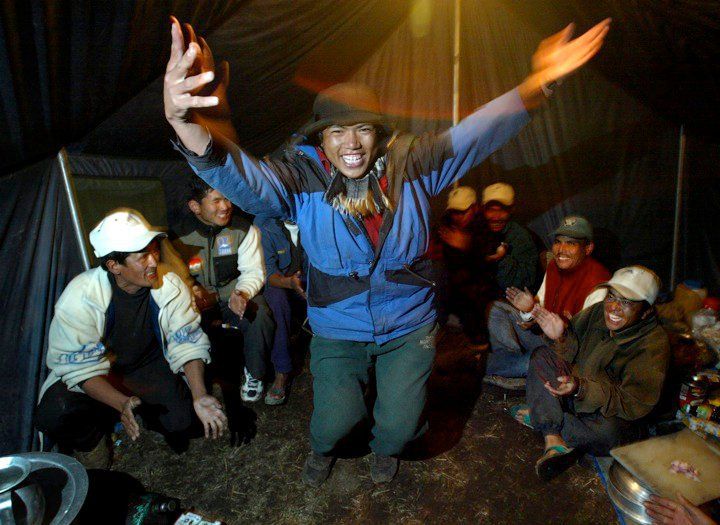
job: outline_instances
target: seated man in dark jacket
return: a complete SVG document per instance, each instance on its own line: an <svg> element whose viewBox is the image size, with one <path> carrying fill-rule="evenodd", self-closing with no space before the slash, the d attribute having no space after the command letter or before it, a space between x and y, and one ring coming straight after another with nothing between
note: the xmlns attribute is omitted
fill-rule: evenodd
<svg viewBox="0 0 720 525"><path fill-rule="evenodd" d="M537 474L544 479L551 478L573 464L578 450L606 456L610 449L626 441L639 437L640 419L648 415L658 402L668 366L670 351L668 338L659 323L653 305L659 290L659 278L650 270L641 266L631 266L617 270L609 282L599 285L609 290L604 300L580 312L567 327L560 316L536 304L533 314L547 337L552 340L552 348L540 347L533 353L528 374L527 395L530 411L516 406L512 412L517 419L542 433L545 440L545 452L536 465Z"/></svg>
<svg viewBox="0 0 720 525"><path fill-rule="evenodd" d="M485 322L487 306L501 295L495 281L495 264L490 262L487 258L491 251L495 252L496 244L491 247L488 227L478 204L475 190L468 186L460 186L450 191L447 206L436 235L433 236L429 253L431 257L439 263L441 288L438 293L438 299L445 313L457 316L473 348L478 350L487 348L487 332Z"/></svg>

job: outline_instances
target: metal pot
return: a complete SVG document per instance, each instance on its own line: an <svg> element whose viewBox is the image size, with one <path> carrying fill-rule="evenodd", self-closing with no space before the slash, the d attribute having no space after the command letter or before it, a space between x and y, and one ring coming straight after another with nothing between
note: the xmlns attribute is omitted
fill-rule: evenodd
<svg viewBox="0 0 720 525"><path fill-rule="evenodd" d="M607 487L610 498L617 508L621 511L625 518L626 523L651 524L652 521L645 511L643 503L653 494L652 490L636 478L617 461L613 461L609 469Z"/></svg>
<svg viewBox="0 0 720 525"><path fill-rule="evenodd" d="M27 479L32 469L32 464L28 459L17 456L0 457L0 523L10 525L38 525L42 524L45 508L45 500L41 488Z"/></svg>

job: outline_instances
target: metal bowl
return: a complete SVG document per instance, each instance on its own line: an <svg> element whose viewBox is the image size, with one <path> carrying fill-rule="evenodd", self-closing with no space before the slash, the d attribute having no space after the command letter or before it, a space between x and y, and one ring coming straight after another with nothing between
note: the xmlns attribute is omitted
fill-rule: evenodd
<svg viewBox="0 0 720 525"><path fill-rule="evenodd" d="M24 483L22 487L13 490L13 499L12 510L15 520L16 525L42 525L44 518L46 505L44 496L41 486L35 483Z"/></svg>
<svg viewBox="0 0 720 525"><path fill-rule="evenodd" d="M30 452L0 458L0 473L4 468L8 472L0 478L4 487L15 487L0 493L0 524L33 525L46 522L52 525L70 525L79 512L88 491L88 476L82 465L75 459L58 453L42 452Z"/></svg>
<svg viewBox="0 0 720 525"><path fill-rule="evenodd" d="M618 462L614 460L609 469L608 480L608 492L611 499L618 509L628 518L633 522L643 524L650 524L652 521L645 511L644 503L653 493L652 489L643 484Z"/></svg>
<svg viewBox="0 0 720 525"><path fill-rule="evenodd" d="M23 481L27 477L31 470L31 463L26 458L15 456L0 457L0 493L3 493L11 489Z"/></svg>

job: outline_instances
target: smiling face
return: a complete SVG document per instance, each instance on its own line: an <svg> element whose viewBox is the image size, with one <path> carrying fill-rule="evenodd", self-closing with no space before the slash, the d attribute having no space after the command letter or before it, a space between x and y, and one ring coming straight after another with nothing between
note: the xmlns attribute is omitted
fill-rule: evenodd
<svg viewBox="0 0 720 525"><path fill-rule="evenodd" d="M129 254L122 264L117 261L112 259L107 262L107 268L115 277L117 283L120 288L128 293L135 293L142 288L147 287L153 287L158 278L157 271L157 266L160 260L160 245L158 239L154 240L142 251Z"/></svg>
<svg viewBox="0 0 720 525"><path fill-rule="evenodd" d="M361 178L366 174L376 161L378 153L378 138L376 128L371 124L365 123L341 126L333 125L326 128L321 132L321 146L328 160L345 176L352 179Z"/></svg>
<svg viewBox="0 0 720 525"><path fill-rule="evenodd" d="M566 271L575 269L583 262L585 258L591 254L594 248L594 243L561 235L556 236L552 246L552 251L557 265L559 269Z"/></svg>
<svg viewBox="0 0 720 525"><path fill-rule="evenodd" d="M494 201L492 201L485 204L483 210L486 221L491 232L496 233L502 232L509 221L511 213L509 208Z"/></svg>
<svg viewBox="0 0 720 525"><path fill-rule="evenodd" d="M612 331L618 331L633 325L641 319L643 312L643 301L632 301L625 298L618 292L610 287L604 301L604 319L607 328Z"/></svg>
<svg viewBox="0 0 720 525"><path fill-rule="evenodd" d="M223 227L227 225L231 220L233 211L232 204L226 197L216 190L210 190L199 202L193 198L188 202L188 206L198 219L205 224Z"/></svg>

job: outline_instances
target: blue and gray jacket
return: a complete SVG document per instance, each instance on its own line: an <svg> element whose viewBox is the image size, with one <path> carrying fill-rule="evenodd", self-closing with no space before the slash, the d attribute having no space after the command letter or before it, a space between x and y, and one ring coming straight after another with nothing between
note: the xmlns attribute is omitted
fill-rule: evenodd
<svg viewBox="0 0 720 525"><path fill-rule="evenodd" d="M332 178L323 167L314 147L301 144L289 148L282 160L257 159L220 137L215 137L202 156L195 155L181 145L176 145L200 177L242 209L257 216L290 220L297 223L309 264L308 287L308 316L313 331L320 336L333 339L383 343L406 334L436 320L430 262L424 258L430 238L430 199L481 162L519 132L530 119L517 92L513 90L480 108L457 125L438 135L427 134L420 137L402 136L388 147L386 154L389 199L393 204L393 211L385 209L377 247L370 242L361 220L342 214L323 199Z"/></svg>

